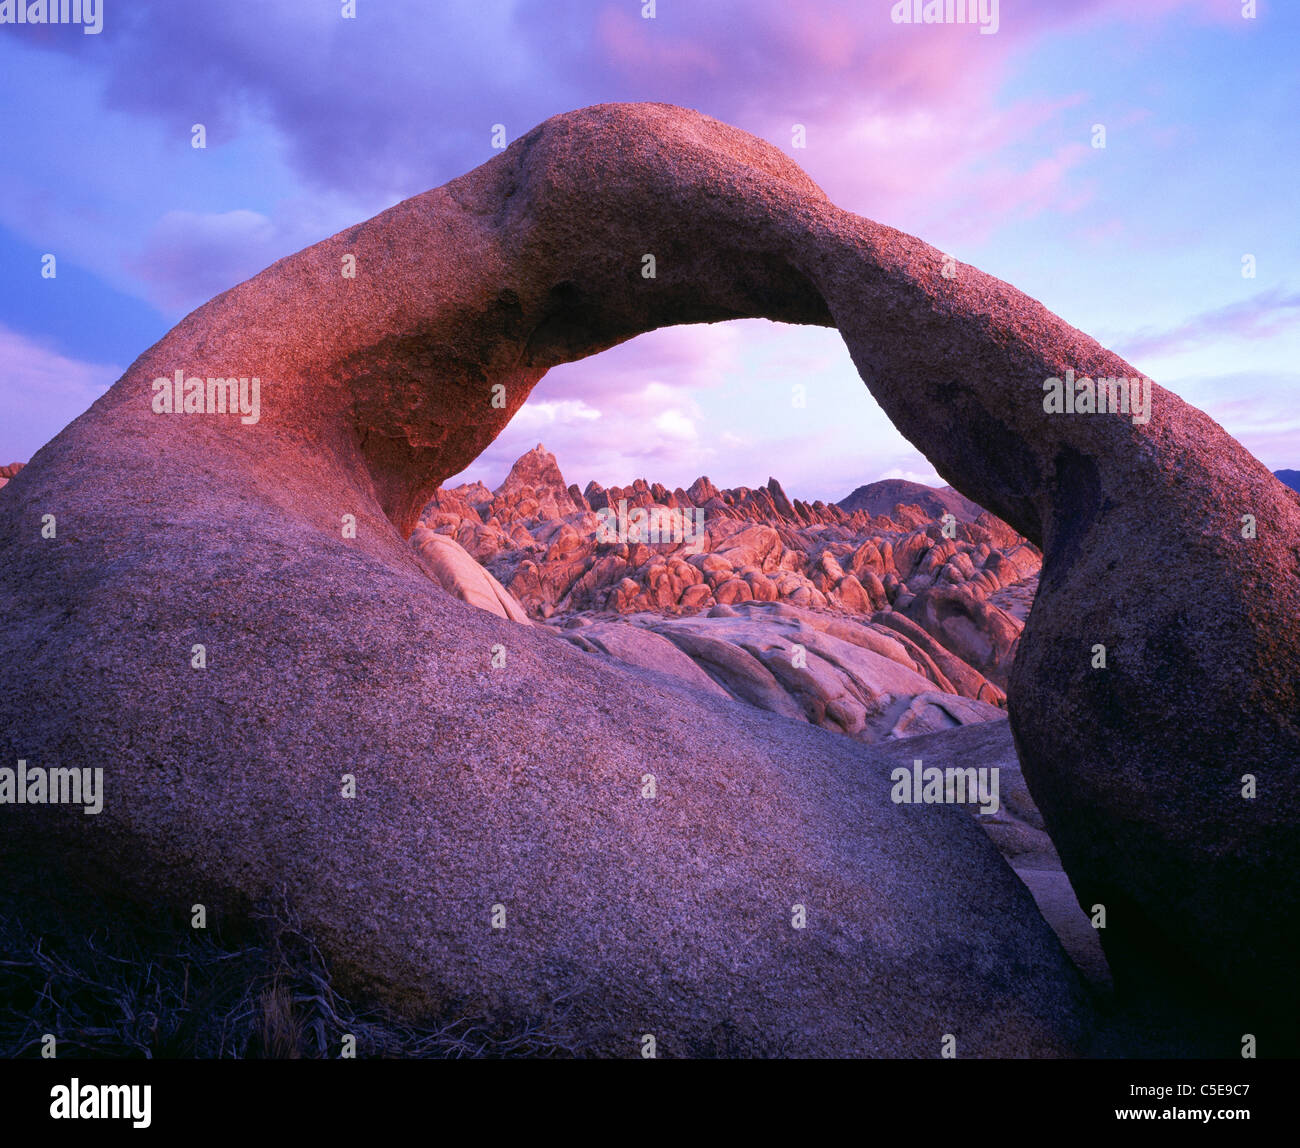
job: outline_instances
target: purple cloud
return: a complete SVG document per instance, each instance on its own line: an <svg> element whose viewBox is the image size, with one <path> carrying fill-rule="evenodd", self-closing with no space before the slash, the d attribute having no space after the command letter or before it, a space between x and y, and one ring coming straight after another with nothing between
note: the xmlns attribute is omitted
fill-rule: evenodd
<svg viewBox="0 0 1300 1148"><path fill-rule="evenodd" d="M1226 338L1267 338L1300 323L1300 293L1287 294L1275 288L1258 293L1249 299L1198 314L1165 331L1140 331L1119 340L1115 345L1116 350L1131 360L1175 353L1194 347L1204 346Z"/></svg>
<svg viewBox="0 0 1300 1148"><path fill-rule="evenodd" d="M0 421L0 458L3 462L28 461L33 451L32 444L43 444L90 406L122 373L122 366L85 362L64 356L37 341L13 331L0 323L0 363L4 364L4 419Z"/></svg>
<svg viewBox="0 0 1300 1148"><path fill-rule="evenodd" d="M252 10L241 0L213 0L200 7L139 0L129 8L113 8L101 37L61 38L49 45L107 71L106 99L109 107L151 115L186 132L191 122L205 122L211 147L230 140L249 122L267 123L283 135L298 171L312 183L358 194L418 193L490 157L491 125L503 123L511 140L551 114L601 101L655 99L695 107L789 147L793 123L806 124L809 146L795 155L831 192L877 210L891 206L901 188L921 197L990 144L985 126L996 118L1002 139L1037 110L1030 104L998 109L992 102L1011 60L1027 43L1090 19L1119 19L1149 27L1176 11L1197 19L1225 20L1224 5L1213 0L1147 0L1138 13L1124 0L1087 0L1006 10L997 36L982 36L970 26L899 26L889 20L890 3L829 0L810 12L777 0L717 0L709 4L660 4L658 19L641 19L641 4L626 0L586 3L517 4L496 0L434 5L414 0L362 6L357 20L341 19L337 5L263 0Z"/></svg>

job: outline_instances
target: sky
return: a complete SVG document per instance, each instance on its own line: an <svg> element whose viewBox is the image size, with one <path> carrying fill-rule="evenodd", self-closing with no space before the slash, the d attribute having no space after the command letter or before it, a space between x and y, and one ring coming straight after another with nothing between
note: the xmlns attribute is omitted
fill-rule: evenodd
<svg viewBox="0 0 1300 1148"><path fill-rule="evenodd" d="M102 26L0 24L0 462L27 460L189 311L282 257L491 159L495 124L513 140L550 115L605 101L656 100L696 108L783 147L841 207L909 232L1023 290L1213 417L1272 469L1300 466L1300 220L1300 4L1291 0L1000 0L995 33L970 24L895 23L893 0L654 0L574 0L353 0L273 0L100 0ZM888 476L942 482L869 397L836 331L751 321L669 328L548 373L500 437L458 480L500 484L514 458L542 441L570 481L625 485L638 476L683 488L704 473L720 486L758 486L775 475L793 497L836 501L861 484ZM791 406L793 385L805 387L806 406ZM206 148L194 148L194 124L203 124Z"/></svg>

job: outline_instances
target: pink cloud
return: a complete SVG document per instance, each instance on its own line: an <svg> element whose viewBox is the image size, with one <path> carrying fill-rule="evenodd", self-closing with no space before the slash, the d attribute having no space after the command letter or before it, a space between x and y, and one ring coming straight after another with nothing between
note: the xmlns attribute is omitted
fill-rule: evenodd
<svg viewBox="0 0 1300 1148"><path fill-rule="evenodd" d="M111 364L91 363L67 357L38 342L0 324L0 407L6 414L0 425L0 457L4 462L27 461L31 454L30 443L45 443L90 406L121 375L122 367Z"/></svg>
<svg viewBox="0 0 1300 1148"><path fill-rule="evenodd" d="M645 36L647 26L654 30L653 22L640 18L627 4L616 8L604 7L597 19L596 41L608 55L609 61L619 69L644 69L659 82L682 82L705 77L715 77L725 72L725 63L716 52L699 41L667 33L661 36Z"/></svg>
<svg viewBox="0 0 1300 1148"><path fill-rule="evenodd" d="M143 281L149 299L165 313L180 316L218 294L246 280L278 260L329 234L333 229L328 211L304 210L300 203L283 203L274 218L245 209L211 213L171 210L156 220L138 252L123 260L127 271Z"/></svg>
<svg viewBox="0 0 1300 1148"><path fill-rule="evenodd" d="M272 222L262 214L242 209L228 212L206 214L187 211L169 211L157 221L138 256L128 260L128 269L147 283L152 301L167 313L185 312L253 275L273 261L277 235Z"/></svg>
<svg viewBox="0 0 1300 1148"><path fill-rule="evenodd" d="M1115 342L1115 349L1129 359L1169 354L1227 338L1260 339L1271 337L1300 323L1300 293L1284 294L1276 288L1259 293L1248 299L1198 314L1171 328L1161 331L1140 331Z"/></svg>
<svg viewBox="0 0 1300 1148"><path fill-rule="evenodd" d="M732 323L667 327L610 349L597 356L553 368L542 383L548 398L581 398L591 401L595 395L604 403L618 402L620 396L639 392L649 385L668 380L695 390L718 385L737 369L743 336L740 328Z"/></svg>

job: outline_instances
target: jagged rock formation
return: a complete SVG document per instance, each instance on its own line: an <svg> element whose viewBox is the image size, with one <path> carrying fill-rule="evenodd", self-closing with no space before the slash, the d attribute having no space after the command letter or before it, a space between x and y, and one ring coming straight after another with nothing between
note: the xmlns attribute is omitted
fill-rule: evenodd
<svg viewBox="0 0 1300 1148"><path fill-rule="evenodd" d="M862 615L897 612L900 617L872 624L898 627L910 620L943 649L939 659L964 661L947 678L929 658L916 659L915 670L929 677L933 688L999 705L1025 614L1002 610L995 596L1032 582L1041 566L1041 553L1004 523L983 511L974 521L950 524L951 537L918 506L897 506L898 520L789 499L774 477L761 489L719 490L704 476L683 492L639 479L628 488L567 485L554 456L540 444L518 461L495 494L479 484L437 490L422 514L422 526L455 539L484 565L534 618L553 618L574 613L638 613L688 614L753 602ZM613 507L625 515L690 512L693 530L656 542L644 527L636 540L603 539L599 513Z"/></svg>
<svg viewBox="0 0 1300 1148"><path fill-rule="evenodd" d="M344 972L406 1007L470 1007L529 1018L567 1001L565 1023L588 1050L636 1055L643 1033L658 1033L661 1053L936 1054L943 1033L956 1033L961 1055L1043 1055L1076 1049L1087 1017L1074 971L1024 889L967 814L949 805L895 805L872 747L591 657L536 626L522 627L457 602L428 577L406 540L431 492L490 443L546 369L665 324L748 316L837 326L873 395L947 480L1044 549L1041 584L1010 675L1011 720L1025 775L1082 902L1108 904L1107 949L1119 982L1177 968L1271 1024L1295 1011L1291 941L1297 931L1299 500L1203 414L1155 387L1151 420L1044 414L1042 383L1048 376L1138 374L1024 295L967 265L945 278L941 254L918 240L840 210L777 149L697 113L660 105L609 105L553 118L474 171L278 263L187 317L9 483L0 506L0 758L106 769L102 815L32 805L4 808L6 861L108 882L120 894L232 912L272 888L284 888ZM256 374L265 382L260 418L154 413L155 380ZM358 798L339 798L342 773L358 777ZM1259 799L1241 798L1244 771L1258 777ZM791 928L793 905L809 909L811 928ZM342 255L356 255L357 278L339 277ZM45 514L59 518L57 539L39 536ZM1093 669L1095 644L1108 646L1107 670ZM657 278L641 276L644 253L656 254Z"/></svg>
<svg viewBox="0 0 1300 1148"><path fill-rule="evenodd" d="M759 490L719 490L705 477L691 485L704 507L695 507L690 493L639 480L626 490L568 486L553 455L540 444L517 461L495 495L478 483L435 492L411 541L427 550L430 539L463 540L508 587L501 591L553 625L574 645L697 682L702 677L731 698L872 742L884 737L910 737L971 722L1004 718L1004 683L1024 620L993 605L993 596L1032 584L1042 559L1037 550L985 511L974 524L952 525L950 539L915 506L899 506L900 517L924 521L910 530L887 518L841 513L789 500L775 478ZM601 540L601 523L591 505L639 509L699 512L698 533L689 539L623 543Z"/></svg>

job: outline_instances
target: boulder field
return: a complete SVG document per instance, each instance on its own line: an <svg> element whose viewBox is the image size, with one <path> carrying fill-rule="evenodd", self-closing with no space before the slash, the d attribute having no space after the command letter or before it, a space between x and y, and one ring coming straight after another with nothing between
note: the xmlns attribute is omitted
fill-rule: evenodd
<svg viewBox="0 0 1300 1148"><path fill-rule="evenodd" d="M642 104L598 106L549 119L476 170L281 261L190 314L9 482L0 497L0 762L104 770L104 811L34 804L3 807L6 861L152 905L234 915L273 890L286 893L342 975L405 1010L475 1009L524 1019L562 1015L576 1052L639 1056L650 1033L661 1055L936 1055L949 1034L959 1056L1070 1054L1090 1025L1085 989L1030 896L965 809L891 802L888 768L874 748L633 666L605 663L549 632L482 612L444 592L406 541L433 490L491 443L547 369L664 325L748 317L836 326L872 395L950 484L1043 549L1042 580L1008 682L1010 723L1025 777L1082 905L1105 904L1103 942L1119 990L1231 1001L1246 1033L1295 1015L1300 745L1300 500L1203 413L1153 385L1149 418L1045 410L1045 380L1141 374L1013 288L964 264L946 278L941 253L914 238L839 209L776 147L690 110ZM258 415L231 414L207 379L260 379Z"/></svg>
<svg viewBox="0 0 1300 1148"><path fill-rule="evenodd" d="M554 456L540 444L520 457L496 492L477 482L435 492L410 540L444 590L500 616L542 620L579 648L715 686L721 694L873 743L883 737L910 737L971 722L1006 718L1004 686L1023 624L1020 597L1032 601L1042 554L1005 524L977 507L962 508L969 520L931 519L918 503L894 504L886 517L788 498L774 477L763 488L720 490L702 476L685 492L637 479L629 488L567 485Z"/></svg>

